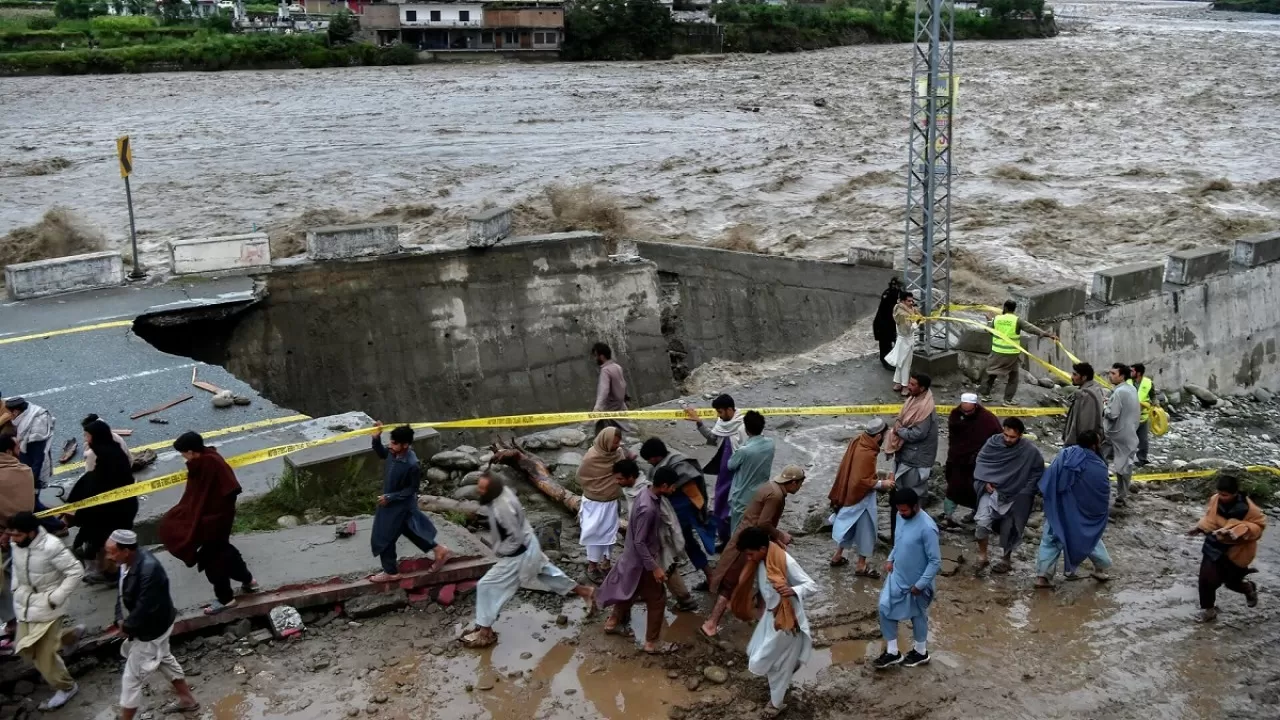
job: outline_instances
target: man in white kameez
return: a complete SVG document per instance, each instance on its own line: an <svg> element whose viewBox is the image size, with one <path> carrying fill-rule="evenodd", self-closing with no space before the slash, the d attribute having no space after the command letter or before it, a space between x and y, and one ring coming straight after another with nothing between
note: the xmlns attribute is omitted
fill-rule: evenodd
<svg viewBox="0 0 1280 720"><path fill-rule="evenodd" d="M812 636L805 608L806 601L817 592L816 584L782 546L772 542L768 532L758 527L743 528L737 540L737 548L746 558L753 582L741 582L735 590L732 605L735 614L747 621L758 620L747 649L749 672L767 677L770 690L770 701L763 714L767 718L775 717L785 708L784 700L795 671L812 656Z"/></svg>
<svg viewBox="0 0 1280 720"><path fill-rule="evenodd" d="M199 709L181 666L171 652L170 640L177 614L170 594L168 577L161 563L147 550L139 547L137 535L132 530L116 529L105 544L106 556L120 567L119 593L116 608L116 621L112 632L126 637L120 652L125 659L119 705L121 720L134 720L144 699L144 688L149 675L158 674L171 684L178 698L159 709L160 714L192 713Z"/></svg>
<svg viewBox="0 0 1280 720"><path fill-rule="evenodd" d="M593 587L579 584L550 562L542 551L535 534L515 493L485 471L478 480L480 502L489 508L490 544L498 560L479 581L477 588L475 630L461 638L461 642L468 648L485 648L497 643L497 635L492 628L505 604L522 588L565 595L572 593L584 599L588 605L587 617L595 613L595 591Z"/></svg>

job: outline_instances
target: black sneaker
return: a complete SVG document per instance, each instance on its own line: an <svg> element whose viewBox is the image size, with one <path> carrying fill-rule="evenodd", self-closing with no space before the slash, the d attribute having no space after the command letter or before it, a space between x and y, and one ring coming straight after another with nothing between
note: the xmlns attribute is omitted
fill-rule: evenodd
<svg viewBox="0 0 1280 720"><path fill-rule="evenodd" d="M929 663L931 658L927 652L922 654L912 649L901 662L906 667L915 667Z"/></svg>
<svg viewBox="0 0 1280 720"><path fill-rule="evenodd" d="M901 654L892 654L885 652L872 662L873 668L877 670L883 670L902 663L904 658Z"/></svg>

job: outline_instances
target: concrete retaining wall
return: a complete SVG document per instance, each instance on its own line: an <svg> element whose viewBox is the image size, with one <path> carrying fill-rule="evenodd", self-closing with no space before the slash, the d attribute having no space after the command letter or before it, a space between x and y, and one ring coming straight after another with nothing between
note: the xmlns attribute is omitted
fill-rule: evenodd
<svg viewBox="0 0 1280 720"><path fill-rule="evenodd" d="M313 260L344 259L366 256L386 255L400 251L398 226L394 224L376 225L367 225L322 227L306 231L307 256Z"/></svg>
<svg viewBox="0 0 1280 720"><path fill-rule="evenodd" d="M716 357L744 360L803 351L837 337L872 312L892 270L647 243L640 250L653 260L626 254L595 233L560 234L508 239L480 254L468 249L429 253L400 253L374 261L278 262L263 280L263 290L255 304L211 317L204 311L184 310L150 319L148 339L166 351L223 366L278 403L315 416L356 408L387 421L444 419L590 409L599 372L588 352L593 342L607 342L625 370L633 407L657 403L678 395L677 384L694 364ZM474 444L491 441L488 431L467 438Z"/></svg>
<svg viewBox="0 0 1280 720"><path fill-rule="evenodd" d="M610 263L605 242L595 234L572 234L512 239L479 256L468 250L389 256L374 267L365 262L332 262L273 269L265 301L237 321L224 340L225 356L216 360L281 404L316 416L328 408L358 408L388 421L443 419L591 408L599 371L588 354L594 341L608 342L626 369L631 397L641 406L671 397L675 392L659 321L657 276L652 263Z"/></svg>
<svg viewBox="0 0 1280 720"><path fill-rule="evenodd" d="M1221 256L1227 251L1210 249L1174 253L1163 266L1177 280L1150 294L1150 275L1161 263L1100 271L1093 286L1101 292L1081 309L1058 319L1029 318L1060 335L1064 345L1100 370L1116 362L1144 362L1158 387L1177 388L1186 383L1198 383L1218 392L1257 385L1280 388L1280 262L1224 268ZM1280 234L1274 240L1260 236L1239 241L1231 254L1235 261L1271 257L1270 242L1280 249ZM1044 340L1028 340L1028 349L1066 369L1071 361Z"/></svg>
<svg viewBox="0 0 1280 720"><path fill-rule="evenodd" d="M252 268L270 265L271 259L268 239L266 233L255 233L229 236L199 238L169 241L171 269L176 274L184 274Z"/></svg>
<svg viewBox="0 0 1280 720"><path fill-rule="evenodd" d="M8 297L13 300L19 300L67 292L122 285L124 278L122 257L116 252L98 252L93 253L22 263L11 264L5 267L5 281Z"/></svg>
<svg viewBox="0 0 1280 720"><path fill-rule="evenodd" d="M636 242L640 256L656 263L668 296L664 330L681 344L672 351L684 354L683 363L689 370L714 358L740 361L801 352L838 337L874 311L893 271L887 268L784 258L682 245Z"/></svg>

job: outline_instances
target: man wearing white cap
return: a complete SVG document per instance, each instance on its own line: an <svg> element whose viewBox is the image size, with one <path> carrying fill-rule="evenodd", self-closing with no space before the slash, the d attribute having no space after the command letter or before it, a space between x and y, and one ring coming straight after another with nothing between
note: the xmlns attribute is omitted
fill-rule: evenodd
<svg viewBox="0 0 1280 720"><path fill-rule="evenodd" d="M979 403L979 397L974 393L963 393L960 399L960 404L950 412L948 421L949 443L944 468L946 488L942 514L938 522L947 527L959 527L951 516L960 505L973 510L964 521L972 522L978 506L978 497L974 485L974 474L979 453L989 438L1002 432L1001 421L990 411Z"/></svg>
<svg viewBox="0 0 1280 720"><path fill-rule="evenodd" d="M141 704L147 677L156 671L172 684L179 698L160 709L164 714L193 712L199 708L181 667L170 651L170 637L177 614L170 593L167 575L159 561L148 551L138 547L137 535L133 531L120 529L111 533L105 548L107 556L121 567L115 631L127 638L121 650L125 661L120 702L120 720L133 720Z"/></svg>

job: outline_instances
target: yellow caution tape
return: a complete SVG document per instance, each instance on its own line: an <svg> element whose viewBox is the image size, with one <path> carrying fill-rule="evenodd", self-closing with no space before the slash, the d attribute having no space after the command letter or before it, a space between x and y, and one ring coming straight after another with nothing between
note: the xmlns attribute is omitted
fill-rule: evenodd
<svg viewBox="0 0 1280 720"><path fill-rule="evenodd" d="M409 424L415 429L498 428L572 424L604 419L653 420L678 420L687 418L682 409L605 412L574 412L519 415ZM186 471L180 471L120 488L73 503L61 505L39 513L39 517L75 512L82 509L163 490L186 482ZM317 440L288 444L241 454L226 459L233 468L256 464L277 458L305 449L338 442L356 437L370 435L372 429L364 428ZM779 407L757 409L765 415L886 415L899 413L902 405ZM1027 416L1060 415L1066 413L1064 408L1000 408L1001 414ZM221 434L307 417L299 415L224 429L214 433ZM700 418L715 418L715 410L700 407L697 411ZM939 405L938 412L948 412L955 406ZM169 443L157 443L149 448L164 447Z"/></svg>
<svg viewBox="0 0 1280 720"><path fill-rule="evenodd" d="M1149 482L1192 479L1212 476L1217 473L1219 469L1173 471L1158 473L1132 475L1133 480L1141 482ZM1258 465L1250 465L1243 468L1251 472L1264 472L1280 476L1280 468Z"/></svg>
<svg viewBox="0 0 1280 720"><path fill-rule="evenodd" d="M0 345L15 343L89 331L122 327L132 327L134 320L120 320L49 331L20 336L5 338L0 338Z"/></svg>
<svg viewBox="0 0 1280 720"><path fill-rule="evenodd" d="M257 421L219 429L200 432L201 436L205 439L270 427L313 419L309 416L300 414ZM158 442L129 448L133 452L139 452L145 450L158 450L172 447L173 439ZM54 471L55 475L68 473L84 468L83 461L58 466Z"/></svg>
<svg viewBox="0 0 1280 720"><path fill-rule="evenodd" d="M929 316L917 316L922 322L935 321L954 322L974 327L1006 341L1009 345L1017 346L1020 352L1053 374L1069 383L1071 382L1071 374L1038 357L1023 347L1019 339L1010 338L989 325L966 318L943 317L940 312L949 311L979 310L985 312L999 312L996 307L980 305L949 305L936 311ZM1151 402L1143 402L1140 406L1150 414L1150 429L1157 436L1163 436L1169 429L1169 420L1167 411ZM1082 362L1057 338L1052 341L1074 364ZM1113 389L1110 383L1100 375L1094 378L1105 388Z"/></svg>

